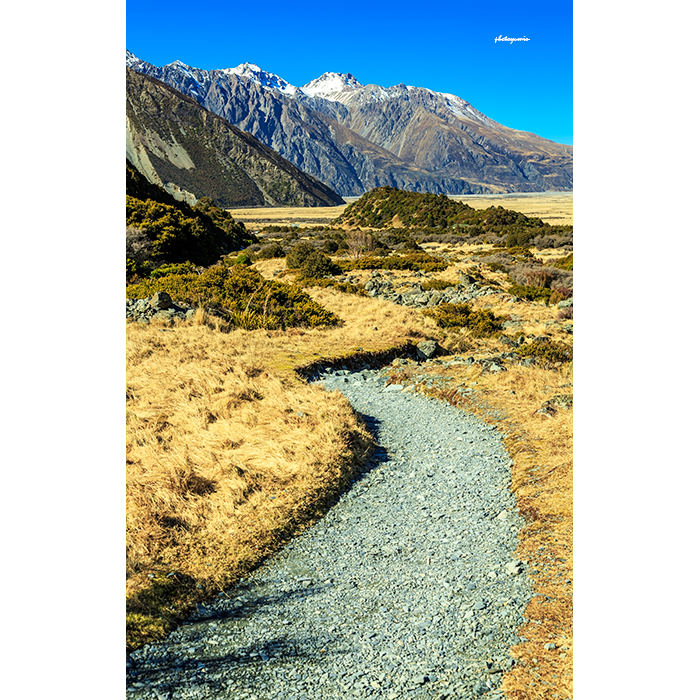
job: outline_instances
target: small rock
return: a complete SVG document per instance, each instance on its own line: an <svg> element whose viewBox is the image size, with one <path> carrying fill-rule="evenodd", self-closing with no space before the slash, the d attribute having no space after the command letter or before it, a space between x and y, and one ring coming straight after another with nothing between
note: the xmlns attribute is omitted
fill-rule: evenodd
<svg viewBox="0 0 700 700"><path fill-rule="evenodd" d="M150 305L154 308L163 310L171 308L173 306L173 302L169 294L165 292L160 291L155 293L150 302Z"/></svg>
<svg viewBox="0 0 700 700"><path fill-rule="evenodd" d="M547 643L544 645L544 649L549 651L554 650L557 648L555 643L553 643L549 642L551 643Z"/></svg>
<svg viewBox="0 0 700 700"><path fill-rule="evenodd" d="M474 691L476 695L482 695L488 692L490 688L487 684L480 680L474 687Z"/></svg>
<svg viewBox="0 0 700 700"><path fill-rule="evenodd" d="M517 561L510 562L505 566L505 570L507 574L515 576L521 574L524 569L523 561L515 560Z"/></svg>
<svg viewBox="0 0 700 700"><path fill-rule="evenodd" d="M418 357L423 360L432 358L438 351L439 347L436 341L431 340L427 340L417 344L416 348Z"/></svg>

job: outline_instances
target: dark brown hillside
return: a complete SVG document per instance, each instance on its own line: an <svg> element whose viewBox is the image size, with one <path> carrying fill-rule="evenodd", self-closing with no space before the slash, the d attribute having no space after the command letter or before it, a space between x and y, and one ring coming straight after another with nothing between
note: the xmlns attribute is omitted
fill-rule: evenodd
<svg viewBox="0 0 700 700"><path fill-rule="evenodd" d="M343 200L334 191L300 170L250 135L234 127L222 118L207 111L195 100L155 79L127 69L126 83L127 103L127 159L145 175L149 181L162 186L179 199L185 199L191 203L204 196L210 197L216 205L227 208L257 206L329 206L342 204Z"/></svg>

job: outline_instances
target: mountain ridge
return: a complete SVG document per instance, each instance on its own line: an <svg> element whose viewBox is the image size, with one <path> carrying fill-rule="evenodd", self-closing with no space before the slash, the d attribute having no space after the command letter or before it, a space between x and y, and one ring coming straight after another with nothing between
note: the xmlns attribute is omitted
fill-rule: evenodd
<svg viewBox="0 0 700 700"><path fill-rule="evenodd" d="M221 117L207 110L193 97L163 82L126 67L126 157L150 182L159 185L178 198L192 204L201 197L208 196L219 206L229 208L244 206L332 206L344 203L342 198L330 188L287 161L275 151Z"/></svg>
<svg viewBox="0 0 700 700"><path fill-rule="evenodd" d="M362 84L349 73L327 73L299 88L251 63L233 68L206 70L190 67L178 60L159 69L127 52L127 63L136 70L159 79L197 100L200 104L271 147L302 170L321 180L344 196L359 195L373 187L387 185L415 191L454 194L571 190L573 186L573 147L499 124L456 95L401 84L387 88Z"/></svg>

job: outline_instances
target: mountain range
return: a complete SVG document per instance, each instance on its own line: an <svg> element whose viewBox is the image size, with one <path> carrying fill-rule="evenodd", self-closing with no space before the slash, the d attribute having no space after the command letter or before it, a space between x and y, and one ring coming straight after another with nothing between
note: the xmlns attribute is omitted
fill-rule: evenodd
<svg viewBox="0 0 700 700"><path fill-rule="evenodd" d="M343 196L354 196L383 185L413 191L454 194L571 190L573 186L573 147L498 124L456 95L402 84L390 87L363 85L349 73L327 73L299 88L249 62L230 69L203 70L177 61L159 68L126 52L126 67L159 80L195 100L200 105L267 145L307 174L313 176Z"/></svg>
<svg viewBox="0 0 700 700"><path fill-rule="evenodd" d="M226 208L265 206L330 206L343 204L344 200L330 188L297 168L273 150L203 107L194 99L155 79L126 68L126 159L153 184L161 186L176 198L193 204L203 196L209 196L217 206Z"/></svg>

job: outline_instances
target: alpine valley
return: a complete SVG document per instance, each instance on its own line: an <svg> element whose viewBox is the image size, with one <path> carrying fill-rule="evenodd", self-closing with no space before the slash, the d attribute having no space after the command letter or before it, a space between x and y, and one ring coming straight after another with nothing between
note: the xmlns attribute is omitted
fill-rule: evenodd
<svg viewBox="0 0 700 700"><path fill-rule="evenodd" d="M126 52L127 68L163 82L273 150L302 171L342 196L357 196L376 187L390 186L405 190L450 195L573 190L573 147L500 125L457 96L402 84L390 87L360 84L351 74L327 73L299 88L249 62L230 69L202 70L177 61L159 68ZM172 167L187 171L187 166L169 161ZM270 205L274 197L263 198Z"/></svg>

